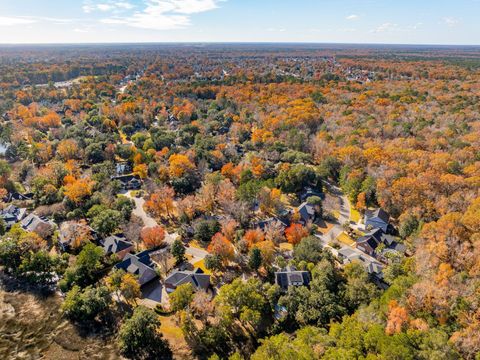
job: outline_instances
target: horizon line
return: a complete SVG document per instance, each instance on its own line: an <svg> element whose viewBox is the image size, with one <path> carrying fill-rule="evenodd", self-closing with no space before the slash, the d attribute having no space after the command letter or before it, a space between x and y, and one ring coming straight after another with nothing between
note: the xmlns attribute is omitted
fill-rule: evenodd
<svg viewBox="0 0 480 360"><path fill-rule="evenodd" d="M399 43L367 42L333 42L291 41L156 41L134 42L114 42L48 42L30 43L26 42L12 43L0 43L0 47L19 46L77 46L81 45L85 46L106 45L336 45L359 46L409 46L430 47L434 46L441 47L480 47L480 44L463 44L441 43Z"/></svg>

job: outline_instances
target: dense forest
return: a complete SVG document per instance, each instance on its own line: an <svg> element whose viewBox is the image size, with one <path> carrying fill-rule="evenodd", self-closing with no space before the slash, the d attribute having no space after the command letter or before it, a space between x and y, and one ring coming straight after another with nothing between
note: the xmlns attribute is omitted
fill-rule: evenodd
<svg viewBox="0 0 480 360"><path fill-rule="evenodd" d="M0 59L0 257L2 291L31 294L40 299L58 297L60 317L69 321L80 335L102 338L114 347L116 356L134 359L192 358L209 359L480 359L480 48L471 47L266 45L211 45L10 46L2 49ZM0 349L4 358L15 358L22 347L2 334ZM85 357L85 348L76 351Z"/></svg>

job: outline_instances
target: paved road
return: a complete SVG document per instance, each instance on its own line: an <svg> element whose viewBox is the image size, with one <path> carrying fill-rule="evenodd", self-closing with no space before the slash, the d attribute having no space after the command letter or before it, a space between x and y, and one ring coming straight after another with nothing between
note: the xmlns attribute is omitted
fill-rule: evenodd
<svg viewBox="0 0 480 360"><path fill-rule="evenodd" d="M144 207L145 200L141 197L136 197L132 196L130 191L126 193L125 192L125 196L131 199L135 202L135 207L132 212L135 215L141 218L144 223L145 227L153 227L158 225L158 224L155 219L154 219L148 215L145 211L143 205Z"/></svg>
<svg viewBox="0 0 480 360"><path fill-rule="evenodd" d="M206 251L205 250L193 247L192 248L191 246L186 248L186 254L191 255L193 258L188 261L192 264L193 264L204 259L209 253Z"/></svg>
<svg viewBox="0 0 480 360"><path fill-rule="evenodd" d="M145 201L142 197L138 197L132 196L130 191L126 192L123 195L131 199L135 202L135 207L132 212L135 215L141 218L144 223L145 227L153 227L158 225L157 221L145 212L143 205L144 205ZM191 247L186 247L186 254L190 255L193 257L190 261L190 263L194 263L204 259L208 252L202 249ZM174 242L178 235L177 233L170 233L166 233L165 241L170 245Z"/></svg>
<svg viewBox="0 0 480 360"><path fill-rule="evenodd" d="M325 186L328 190L330 194L338 199L340 206L339 212L340 214L339 219L335 223L333 227L325 234L316 234L315 236L320 239L323 246L331 251L333 255L338 256L338 250L330 246L329 243L344 231L343 224L350 221L350 217L351 207L350 202L347 196L345 196L340 188L334 185L325 182ZM353 247L347 245L343 245L340 249L349 249L366 259L370 260L369 261L378 263L378 260Z"/></svg>
<svg viewBox="0 0 480 360"><path fill-rule="evenodd" d="M326 234L322 235L325 239L327 243L335 239L338 235L344 231L343 224L350 221L350 203L346 195L343 194L342 190L338 187L329 183L325 182L325 186L330 194L337 199L340 205L339 214L339 218L335 222L333 226Z"/></svg>

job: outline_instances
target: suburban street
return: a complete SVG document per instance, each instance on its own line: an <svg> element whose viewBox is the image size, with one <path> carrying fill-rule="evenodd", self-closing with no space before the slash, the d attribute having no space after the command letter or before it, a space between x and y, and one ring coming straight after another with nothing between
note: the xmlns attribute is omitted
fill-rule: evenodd
<svg viewBox="0 0 480 360"><path fill-rule="evenodd" d="M323 236L330 241L334 239L341 233L344 231L343 224L350 221L350 212L351 212L349 199L342 191L339 187L336 186L329 183L325 182L325 186L328 192L339 201L339 216L333 227Z"/></svg>
<svg viewBox="0 0 480 360"><path fill-rule="evenodd" d="M344 231L343 226L346 222L350 222L351 205L348 197L344 194L340 188L336 186L329 183L325 182L325 186L328 192L339 201L339 215L338 219L333 226L327 233L323 234L316 234L315 236L320 239L323 246L331 251L333 255L338 256L338 250L330 246L329 243L335 239ZM366 259L372 262L379 262L376 259L353 247L346 245L342 245L341 249L349 249Z"/></svg>

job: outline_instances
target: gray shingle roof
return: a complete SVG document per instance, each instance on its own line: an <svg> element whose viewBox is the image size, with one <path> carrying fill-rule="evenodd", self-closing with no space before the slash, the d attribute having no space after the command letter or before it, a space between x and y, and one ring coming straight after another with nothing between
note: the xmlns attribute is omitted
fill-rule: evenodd
<svg viewBox="0 0 480 360"><path fill-rule="evenodd" d="M144 251L137 254L127 254L122 262L118 263L115 268L124 270L134 275L138 276L138 281L141 286L156 278L157 275L154 269L154 265L151 259L148 251Z"/></svg>
<svg viewBox="0 0 480 360"><path fill-rule="evenodd" d="M206 290L210 285L210 275L204 274L199 268L194 271L182 271L176 270L171 273L165 280L165 285L168 290L172 291L182 284L191 283L197 290L201 289Z"/></svg>
<svg viewBox="0 0 480 360"><path fill-rule="evenodd" d="M12 205L10 205L4 209L0 212L0 217L2 217L6 223L7 227L9 227L23 219L24 215L25 217L26 209L24 208L17 208L19 207Z"/></svg>
<svg viewBox="0 0 480 360"><path fill-rule="evenodd" d="M134 245L123 236L112 235L104 239L103 245L104 251L107 254L115 254L120 252L133 246Z"/></svg>
<svg viewBox="0 0 480 360"><path fill-rule="evenodd" d="M301 217L305 222L310 220L314 218L315 216L315 211L314 207L306 202L304 202L299 206L298 211Z"/></svg>
<svg viewBox="0 0 480 360"><path fill-rule="evenodd" d="M31 232L44 233L48 232L53 231L53 226L54 226L52 222L44 218L42 218L32 213L33 214L30 214L21 221L21 224L23 229Z"/></svg>
<svg viewBox="0 0 480 360"><path fill-rule="evenodd" d="M298 271L293 268L288 268L281 271L275 272L275 283L281 287L281 288L286 289L290 286L305 286L309 285L310 281L310 275L308 271Z"/></svg>
<svg viewBox="0 0 480 360"><path fill-rule="evenodd" d="M378 208L374 210L366 210L365 215L365 222L371 219L378 219L382 221L386 224L388 224L390 218L389 214L382 209Z"/></svg>

